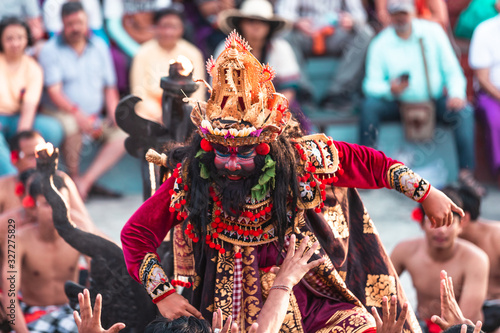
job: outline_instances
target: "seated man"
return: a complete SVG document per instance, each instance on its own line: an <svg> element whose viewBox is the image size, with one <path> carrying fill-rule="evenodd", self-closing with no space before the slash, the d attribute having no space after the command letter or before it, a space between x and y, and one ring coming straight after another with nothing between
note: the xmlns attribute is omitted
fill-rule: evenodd
<svg viewBox="0 0 500 333"><path fill-rule="evenodd" d="M294 23L294 28L289 37L290 43L295 51L301 67L305 65L304 58L314 55L325 55L338 57L340 61L336 75L334 76L325 96L321 102L326 108L347 109L351 107L353 93L360 91L364 70L364 57L373 33L367 24L367 15L361 0L338 0L320 1L298 0L277 0L275 7L278 15Z"/></svg>
<svg viewBox="0 0 500 333"><path fill-rule="evenodd" d="M116 79L109 51L105 43L101 38L88 34L87 17L80 2L67 2L62 7L63 32L45 44L40 55L39 60L44 70L46 90L52 103L44 103L45 112L59 119L63 125L66 135L65 141L62 148L69 174L75 181L82 197L86 198L94 183L101 175L118 162L125 152L124 143L126 134L116 127L114 114L119 96L115 86ZM91 138L102 139L105 143L85 173L80 178L79 167L83 134ZM106 118L101 118L101 112L105 106L107 113Z"/></svg>
<svg viewBox="0 0 500 333"><path fill-rule="evenodd" d="M441 270L446 270L454 279L454 286L459 305L465 317L474 321L482 320L481 307L486 297L487 281L489 266L487 255L479 248L468 242L458 239L458 235L461 231L461 218L454 213L452 226L432 229L430 220L422 214L421 227L425 234L425 238L417 238L401 242L396 246L391 255L391 259L399 276L406 270L410 273L417 295L418 304L417 312L423 328L428 328L428 332L434 332L436 328L431 320L433 315L440 313L440 287L436 282L440 277ZM442 190L456 205L463 205L457 192L450 189Z"/></svg>
<svg viewBox="0 0 500 333"><path fill-rule="evenodd" d="M481 199L472 191L466 187L462 187L458 190L463 203L463 209L465 213L462 223L462 230L460 237L473 243L484 251L488 255L490 263L490 270L487 297L487 300L483 306L484 318L484 329L487 333L500 329L500 244L498 241L500 238L500 221L490 221L480 217L480 207Z"/></svg>
<svg viewBox="0 0 500 333"><path fill-rule="evenodd" d="M162 98L163 90L160 86L161 77L169 76L170 60L175 59L180 55L187 57L192 63L194 67L193 79L205 79L205 65L202 54L197 47L182 38L184 30L183 14L175 8L171 7L154 12L154 38L143 44L134 58L130 75L131 90L132 94L142 98L142 103L137 104L137 113L147 119L162 123ZM205 87L200 87L191 97L200 100L204 100L206 91Z"/></svg>
<svg viewBox="0 0 500 333"><path fill-rule="evenodd" d="M4 248L3 275L3 305L7 312L15 311L15 319L10 321L11 327L18 333L31 331L42 332L77 332L76 325L72 317L72 310L68 304L68 300L64 291L64 285L67 280L76 281L78 274L78 263L80 254L61 238L55 228L52 217L52 209L42 194L40 176L36 173L29 179L29 192L35 203L36 223L17 230L14 222L9 224L9 235L15 234L15 260L12 260L13 245L11 237ZM68 200L68 193L61 178L55 175L54 184ZM22 301L17 300L17 291L22 291Z"/></svg>
<svg viewBox="0 0 500 333"><path fill-rule="evenodd" d="M474 114L466 99L466 81L450 43L443 29L435 23L413 18L414 10L413 0L389 0L388 10L391 15L392 25L380 33L373 41L368 51L366 66L366 75L363 86L366 97L361 110L360 125L360 141L362 145L376 146L380 121L400 119L399 102L416 103L416 102L433 101L435 105L437 122L452 126L458 154L460 172L459 179L468 185L474 187L481 196L486 190L476 182L472 174L474 163ZM426 72L420 44L422 39L429 76L429 88L427 85ZM447 94L442 93L446 88Z"/></svg>
<svg viewBox="0 0 500 333"><path fill-rule="evenodd" d="M498 31L500 31L500 15L496 16L483 22L475 29L470 47L469 61L470 65L473 70L480 88L478 95L478 111L484 120L487 130L489 149L491 153L491 165L493 172L498 178L498 186L500 186L500 49L497 48L500 42ZM500 11L500 1L496 1L496 9Z"/></svg>

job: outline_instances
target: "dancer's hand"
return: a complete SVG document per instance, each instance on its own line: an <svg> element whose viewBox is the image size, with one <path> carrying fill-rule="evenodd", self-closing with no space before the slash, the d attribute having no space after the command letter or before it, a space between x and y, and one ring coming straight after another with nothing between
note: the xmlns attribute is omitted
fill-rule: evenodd
<svg viewBox="0 0 500 333"><path fill-rule="evenodd" d="M223 326L223 318L221 309L220 308L213 314L212 327L212 332L215 333L226 333L229 331L229 327L231 327L231 332L234 333L239 333L239 329L237 324L235 323L234 322L231 326L232 318L231 316L228 317L225 324ZM249 333L257 333L258 325L259 324L255 323L250 326Z"/></svg>
<svg viewBox="0 0 500 333"><path fill-rule="evenodd" d="M173 293L162 300L156 304L162 316L171 320L174 320L182 316L194 316L200 319L203 319L201 313L194 307L182 296L176 293Z"/></svg>
<svg viewBox="0 0 500 333"><path fill-rule="evenodd" d="M84 289L83 294L81 293L78 294L78 298L80 307L80 316L76 310L73 314L79 333L114 333L118 332L122 329L125 328L125 324L121 323L117 323L113 325L110 329L106 330L102 328L101 324L101 320L102 296L99 294L97 295L94 306L94 312L92 309L90 298L90 294L88 289Z"/></svg>
<svg viewBox="0 0 500 333"><path fill-rule="evenodd" d="M402 310L398 318L396 320L397 310L397 300L396 296L391 296L390 309L389 306L388 297L384 296L382 300L382 305L383 321L380 317L376 308L372 306L372 313L375 318L377 329L377 333L401 333L405 322L408 311L408 303L404 303Z"/></svg>
<svg viewBox="0 0 500 333"><path fill-rule="evenodd" d="M435 315L431 317L431 321L439 326L443 330L445 330L452 326L460 324L474 325L472 321L464 317L460 308L456 300L453 287L452 278L447 276L447 272L442 269L441 274L440 294L441 302L441 316ZM482 325L482 323L478 320L478 324Z"/></svg>
<svg viewBox="0 0 500 333"><path fill-rule="evenodd" d="M453 221L453 212L458 213L461 217L465 217L463 210L459 207L449 198L445 194L439 190L433 187L432 186L428 195L422 203L422 206L433 227L438 228L445 225L450 226Z"/></svg>
<svg viewBox="0 0 500 333"><path fill-rule="evenodd" d="M319 242L315 242L309 250L305 252L306 247L309 240L308 235L304 238L296 252L295 250L296 236L292 234L290 238L287 254L281 266L272 268L271 272L277 274L273 285L284 285L291 288L297 284L309 270L324 262L325 258L321 258L308 263L309 260L319 246Z"/></svg>

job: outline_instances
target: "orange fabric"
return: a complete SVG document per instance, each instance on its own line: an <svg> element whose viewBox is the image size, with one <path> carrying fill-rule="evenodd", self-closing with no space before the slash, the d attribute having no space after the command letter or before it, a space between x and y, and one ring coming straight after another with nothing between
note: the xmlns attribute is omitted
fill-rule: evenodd
<svg viewBox="0 0 500 333"><path fill-rule="evenodd" d="M415 0L415 5L418 17L424 19L430 19L432 18L432 14L430 10L427 5L427 0Z"/></svg>
<svg viewBox="0 0 500 333"><path fill-rule="evenodd" d="M335 28L332 26L326 26L318 31L313 37L312 35L312 50L313 54L317 55L321 55L325 54L326 50L326 47L325 38L331 35L335 32Z"/></svg>

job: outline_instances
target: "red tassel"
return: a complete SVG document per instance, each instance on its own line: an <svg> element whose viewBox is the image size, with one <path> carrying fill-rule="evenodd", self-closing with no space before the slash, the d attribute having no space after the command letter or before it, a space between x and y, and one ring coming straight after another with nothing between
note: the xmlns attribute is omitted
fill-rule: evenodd
<svg viewBox="0 0 500 333"><path fill-rule="evenodd" d="M19 197L23 195L25 191L25 187L23 183L22 182L18 182L15 187L15 195Z"/></svg>
<svg viewBox="0 0 500 333"><path fill-rule="evenodd" d="M256 150L256 152L260 155L267 155L270 151L270 145L264 142L257 145Z"/></svg>
<svg viewBox="0 0 500 333"><path fill-rule="evenodd" d="M11 151L11 160L12 164L16 164L19 160L19 151L15 150Z"/></svg>
<svg viewBox="0 0 500 333"><path fill-rule="evenodd" d="M35 201L33 197L29 195L28 195L24 197L22 201L22 206L25 208L31 208L35 207Z"/></svg>
<svg viewBox="0 0 500 333"><path fill-rule="evenodd" d="M210 142L203 138L201 141L200 146L204 151L209 152L213 150L213 148Z"/></svg>

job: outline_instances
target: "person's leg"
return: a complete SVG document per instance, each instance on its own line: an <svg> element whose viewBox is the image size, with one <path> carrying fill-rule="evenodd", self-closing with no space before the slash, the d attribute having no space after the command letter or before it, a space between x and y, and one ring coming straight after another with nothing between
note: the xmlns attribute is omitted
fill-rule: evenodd
<svg viewBox="0 0 500 333"><path fill-rule="evenodd" d="M367 97L364 101L362 105L360 117L360 144L367 146L376 147L377 143L380 121L385 120L396 120L400 119L399 109L398 104L394 101L389 101L379 98L371 97Z"/></svg>
<svg viewBox="0 0 500 333"><path fill-rule="evenodd" d="M487 126L488 142L491 153L492 170L497 174L500 170L500 102L485 94L480 94L478 98L478 111L482 114Z"/></svg>
<svg viewBox="0 0 500 333"><path fill-rule="evenodd" d="M454 135L456 150L458 155L459 165L459 181L474 190L478 196L485 196L486 190L474 177L473 173L475 160L474 147L474 136L475 122L473 109L468 103L463 109L457 110L448 110L446 105L447 97L442 97L436 101L436 108L437 122L446 125L451 126Z"/></svg>
<svg viewBox="0 0 500 333"><path fill-rule="evenodd" d="M102 175L119 161L125 153L125 148L124 143L126 136L124 132L116 128L112 129L104 129L104 136L107 137L103 146L89 167L82 176L82 177L75 181L82 197L85 199L90 189L94 183Z"/></svg>
<svg viewBox="0 0 500 333"><path fill-rule="evenodd" d="M436 106L437 122L446 125L451 126L453 132L459 160L459 166L461 170L465 169L470 170L474 170L474 113L472 107L468 105L462 109L457 111L449 110L446 106L447 97L442 97L436 101Z"/></svg>
<svg viewBox="0 0 500 333"><path fill-rule="evenodd" d="M39 132L46 141L52 143L56 147L60 147L64 136L63 128L60 122L56 119L52 117L45 115L37 115L34 120L33 129Z"/></svg>
<svg viewBox="0 0 500 333"><path fill-rule="evenodd" d="M340 62L336 73L325 98L325 102L332 99L350 101L354 92L360 91L362 80L364 76L365 56L373 34L371 30L367 28L362 28L350 34L348 39L342 38L342 33L345 34L345 32L341 31L336 32L331 38L329 50L335 51L335 48L339 48Z"/></svg>

